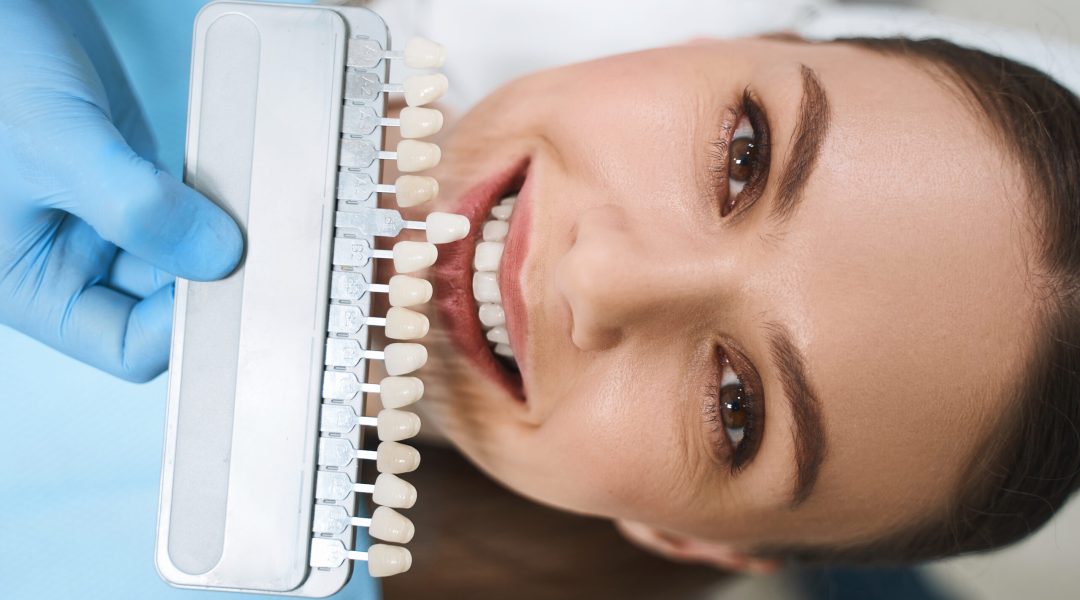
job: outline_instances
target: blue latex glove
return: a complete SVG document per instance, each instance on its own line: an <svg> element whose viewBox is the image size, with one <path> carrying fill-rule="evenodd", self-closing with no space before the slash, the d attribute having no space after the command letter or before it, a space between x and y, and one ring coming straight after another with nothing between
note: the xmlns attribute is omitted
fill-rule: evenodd
<svg viewBox="0 0 1080 600"><path fill-rule="evenodd" d="M0 0L0 311L0 321L78 359L131 381L148 381L167 368L175 275L197 280L213 280L231 273L241 256L243 241L237 225L216 205L154 166L151 136L125 76L95 15L81 0Z"/></svg>

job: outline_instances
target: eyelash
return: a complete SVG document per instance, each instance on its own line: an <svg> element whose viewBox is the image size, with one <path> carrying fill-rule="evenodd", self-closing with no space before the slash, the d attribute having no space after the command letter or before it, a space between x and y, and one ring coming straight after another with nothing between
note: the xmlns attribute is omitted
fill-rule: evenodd
<svg viewBox="0 0 1080 600"><path fill-rule="evenodd" d="M728 463L732 474L738 474L754 456L760 441L764 415L764 406L763 399L757 391L758 384L747 385L745 378L735 364L719 348L716 352L716 377L713 383L707 388L706 401L703 411L706 423L710 425L711 433L723 439L713 439L713 444L722 460ZM734 384L724 385L724 371L730 367L737 381L737 386L742 392L738 397L745 412L745 422L741 428L742 436L738 442L733 440L723 419L723 391Z"/></svg>
<svg viewBox="0 0 1080 600"><path fill-rule="evenodd" d="M738 209L731 218L737 218L743 214L761 194L763 185L768 179L770 159L769 130L767 116L749 87L744 90L738 107L729 109L731 117L725 121L720 138L711 142L710 159L710 173L722 217L728 216L734 209ZM730 154L732 143L746 136L735 137L739 127L745 118L753 129L752 143L757 152L752 164L753 174L738 194L732 197L730 191ZM748 201L739 202L744 196L749 197Z"/></svg>

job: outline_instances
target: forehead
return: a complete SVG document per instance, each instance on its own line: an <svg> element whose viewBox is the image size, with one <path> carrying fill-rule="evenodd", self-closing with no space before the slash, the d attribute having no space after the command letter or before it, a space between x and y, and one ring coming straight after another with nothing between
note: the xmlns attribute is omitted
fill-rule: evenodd
<svg viewBox="0 0 1080 600"><path fill-rule="evenodd" d="M831 102L832 125L799 211L776 235L783 241L784 260L772 263L776 277L762 279L785 283L768 291L796 334L822 401L831 452L819 484L818 505L859 517L899 521L939 505L1005 402L1004 389L1017 375L1026 350L1033 306L1026 268L1026 196L1019 173L949 81L917 63L844 46L797 46L787 63L806 64L816 70ZM773 153L775 168L784 163L796 97L780 110ZM857 514L872 504L873 514Z"/></svg>

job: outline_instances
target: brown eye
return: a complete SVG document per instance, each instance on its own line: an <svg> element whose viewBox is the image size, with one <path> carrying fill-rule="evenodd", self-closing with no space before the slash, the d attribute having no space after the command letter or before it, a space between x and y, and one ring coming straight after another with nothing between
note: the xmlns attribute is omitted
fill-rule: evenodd
<svg viewBox="0 0 1080 600"><path fill-rule="evenodd" d="M737 449L745 436L746 430L750 417L747 396L742 382L730 364L725 362L722 373L718 400L720 419L733 448Z"/></svg>
<svg viewBox="0 0 1080 600"><path fill-rule="evenodd" d="M732 141L729 165L729 180L735 182L740 182L745 183L750 181L753 175L757 154L757 146L752 138L741 137Z"/></svg>

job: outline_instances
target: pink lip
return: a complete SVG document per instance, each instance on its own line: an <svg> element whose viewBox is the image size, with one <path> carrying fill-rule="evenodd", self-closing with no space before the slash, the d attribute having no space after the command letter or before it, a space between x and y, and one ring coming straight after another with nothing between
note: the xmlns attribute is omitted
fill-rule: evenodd
<svg viewBox="0 0 1080 600"><path fill-rule="evenodd" d="M499 286L506 318L506 325L516 361L523 373L526 360L527 318L520 275L529 247L530 237L531 201L534 179L527 177L518 193L505 243L499 274Z"/></svg>
<svg viewBox="0 0 1080 600"><path fill-rule="evenodd" d="M472 235L460 241L440 246L439 259L433 269L434 305L456 348L482 372L516 398L524 403L525 395L521 377L506 371L496 360L482 330L478 315L478 307L472 292L473 260L476 244L482 235L481 229L493 206L509 192L524 185L528 159L522 159L468 190L459 200L453 210L469 218ZM525 317L519 286L508 282L516 282L527 245L527 240L513 244L514 261L505 255L500 272L500 291L503 297L515 358L524 370L523 346ZM527 233L527 218L518 218L518 211L523 199L519 196L512 220L512 230ZM512 251L509 244L503 254Z"/></svg>

